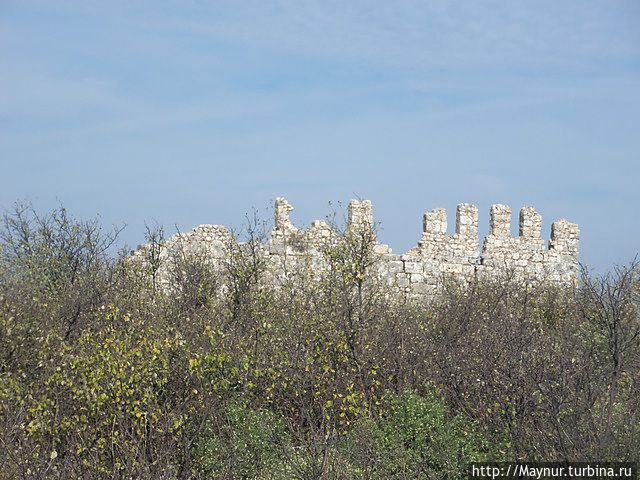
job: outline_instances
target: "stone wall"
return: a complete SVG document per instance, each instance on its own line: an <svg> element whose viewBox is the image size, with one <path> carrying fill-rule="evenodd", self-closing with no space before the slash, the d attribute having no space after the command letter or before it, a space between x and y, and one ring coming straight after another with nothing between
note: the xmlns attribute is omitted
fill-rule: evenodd
<svg viewBox="0 0 640 480"><path fill-rule="evenodd" d="M490 210L490 232L484 239L481 249L478 231L478 208L470 204L459 204L456 211L455 234L447 234L447 213L442 207L425 213L423 217L423 233L417 245L404 254L394 254L390 248L376 241L371 201L366 200L352 200L348 207L348 222L345 235L360 235L374 244L372 250L376 260L376 272L386 284L390 292L397 292L412 297L432 296L448 277L465 282L477 277L488 277L508 274L532 282L546 281L568 284L575 282L578 274L579 234L578 226L563 219L552 223L551 238L547 247L541 236L542 217L533 207L523 207L519 214L519 236L511 236L511 209L505 205L493 205ZM266 264L266 281L276 284L301 271L320 273L327 268L326 247L337 243L340 236L325 220L314 220L309 229L297 229L289 217L293 208L284 198L276 198L274 213L274 226L269 239L257 246L257 254ZM166 241L161 248L161 257L167 258L176 253L198 254L207 258L218 268L222 268L232 249L241 247L226 227L217 225L201 225L190 232L177 234ZM142 256L149 246L142 246L135 255Z"/></svg>

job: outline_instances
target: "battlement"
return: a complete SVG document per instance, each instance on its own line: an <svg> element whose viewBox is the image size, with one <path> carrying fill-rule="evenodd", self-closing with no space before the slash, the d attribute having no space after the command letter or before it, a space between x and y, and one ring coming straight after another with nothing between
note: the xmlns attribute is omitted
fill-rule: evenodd
<svg viewBox="0 0 640 480"><path fill-rule="evenodd" d="M520 237L535 239L541 238L541 234L542 216L532 207L524 207L520 210L519 223L519 233Z"/></svg>
<svg viewBox="0 0 640 480"><path fill-rule="evenodd" d="M571 223L564 219L560 219L552 224L551 235L551 239L549 249L571 255L577 256L579 252L579 229L577 224Z"/></svg>
<svg viewBox="0 0 640 480"><path fill-rule="evenodd" d="M456 225L455 234L476 240L478 239L478 209L475 205L469 204L458 204L456 211Z"/></svg>
<svg viewBox="0 0 640 480"><path fill-rule="evenodd" d="M511 236L511 209L508 205L496 204L490 207L489 233L483 240L481 249L478 231L478 209L475 205L463 203L457 206L455 220L455 234L447 234L447 211L441 207L423 214L423 233L417 245L404 254L394 254L388 246L378 243L375 236L372 203L368 200L352 200L348 206L347 233L370 232L377 258L377 273L387 284L390 292L396 292L415 297L429 296L436 293L447 277L466 282L477 277L490 277L507 273L531 282L547 281L568 284L576 282L578 271L579 239L579 226L564 219L553 222L551 230L551 238L547 248L541 236L542 216L532 207L524 207L520 210L518 236ZM271 236L261 250L267 265L269 281L278 283L300 269L310 269L318 274L328 267L322 248L337 241L338 234L325 220L314 220L308 229L299 229L289 220L293 207L285 198L277 197L274 207L274 225ZM215 265L223 261L234 239L226 228L218 225L201 225L190 232L175 235L165 243L163 255L167 255L178 246L184 251L205 252Z"/></svg>
<svg viewBox="0 0 640 480"><path fill-rule="evenodd" d="M446 235L447 231L447 219L446 210L442 208L438 208L426 213L423 216L423 233L427 235Z"/></svg>
<svg viewBox="0 0 640 480"><path fill-rule="evenodd" d="M368 200L351 200L348 206L348 230L353 232L363 230L373 230L372 202Z"/></svg>
<svg viewBox="0 0 640 480"><path fill-rule="evenodd" d="M274 211L274 234L294 233L297 232L297 228L293 226L292 222L290 220L290 213L293 209L293 208L284 197L278 197L275 202Z"/></svg>

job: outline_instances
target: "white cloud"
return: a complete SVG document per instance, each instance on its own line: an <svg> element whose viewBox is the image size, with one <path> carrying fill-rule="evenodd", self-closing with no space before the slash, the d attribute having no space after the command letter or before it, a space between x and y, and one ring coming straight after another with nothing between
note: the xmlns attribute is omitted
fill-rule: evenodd
<svg viewBox="0 0 640 480"><path fill-rule="evenodd" d="M145 16L144 24L148 28L210 36L265 48L333 58L410 66L431 67L494 64L521 65L579 61L585 57L612 58L631 56L637 58L640 52L639 32L640 9L632 2L613 2L608 1L524 3L520 2L449 2L281 1L249 1L245 2L217 2L211 7L193 6L174 16L156 15Z"/></svg>

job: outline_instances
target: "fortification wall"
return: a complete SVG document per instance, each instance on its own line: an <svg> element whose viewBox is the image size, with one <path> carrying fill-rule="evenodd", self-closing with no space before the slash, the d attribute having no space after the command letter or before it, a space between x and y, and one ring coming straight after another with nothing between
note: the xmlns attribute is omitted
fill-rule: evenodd
<svg viewBox="0 0 640 480"><path fill-rule="evenodd" d="M541 237L542 217L533 207L523 207L519 214L519 236L511 236L511 209L505 205L492 205L490 211L490 230L480 247L477 206L469 204L457 205L455 220L455 234L447 234L447 212L440 207L423 215L423 233L416 246L404 254L395 254L388 246L378 242L375 235L372 205L369 200L352 200L348 207L347 235L361 235L364 240L372 242L376 273L386 284L389 291L419 298L435 294L447 278L467 282L476 277L488 277L508 274L532 282L547 281L568 284L575 282L578 274L579 236L578 226L563 219L552 224L550 241L547 246ZM277 285L298 273L320 273L328 269L327 248L338 243L340 236L326 220L314 220L308 229L299 229L289 219L293 208L285 198L276 198L274 212L274 226L269 240L257 246L257 254L266 264L265 281ZM160 250L160 258L169 258L177 253L196 254L206 258L218 268L223 268L233 249L241 248L227 228L219 225L201 225L190 232L177 234L164 243ZM136 255L148 255L147 246L139 249Z"/></svg>

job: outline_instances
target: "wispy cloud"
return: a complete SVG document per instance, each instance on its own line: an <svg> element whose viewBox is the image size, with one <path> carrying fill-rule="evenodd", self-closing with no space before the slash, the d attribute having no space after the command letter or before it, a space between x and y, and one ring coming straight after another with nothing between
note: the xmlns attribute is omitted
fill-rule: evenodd
<svg viewBox="0 0 640 480"><path fill-rule="evenodd" d="M146 28L202 35L271 48L316 55L420 67L444 67L509 63L520 66L582 61L586 58L637 58L640 53L640 34L637 27L640 16L638 2L616 2L614 9L610 1L558 2L434 2L333 2L249 1L238 6L237 2L217 2L209 8L193 3L176 17L150 15L143 23Z"/></svg>

